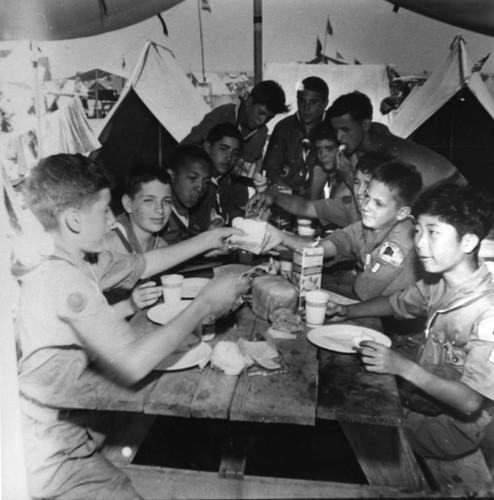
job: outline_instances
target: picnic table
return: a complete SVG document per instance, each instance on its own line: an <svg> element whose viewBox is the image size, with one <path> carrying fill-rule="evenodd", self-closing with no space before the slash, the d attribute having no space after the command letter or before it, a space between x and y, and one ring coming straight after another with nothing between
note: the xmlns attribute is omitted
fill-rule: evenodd
<svg viewBox="0 0 494 500"><path fill-rule="evenodd" d="M402 414L394 376L367 373L355 355L320 350L306 339L306 330L294 339L273 339L268 335L268 340L275 343L286 369L268 376L242 374L238 376L227 375L209 366L178 371L154 371L133 388L124 388L105 378L95 371L88 370L71 393L62 395L56 403L60 408L113 411L120 420L106 446L107 457L126 467L137 487L152 498L158 492L150 490L152 481L147 477L161 474L162 483L176 489L177 470L166 469L166 474L160 469L130 465L155 417L161 415L192 419L211 418L229 421L314 426L317 419L338 421L367 479L368 485L262 478L254 478L244 475L245 459L234 452L224 456L218 474L202 473L203 479L209 486L211 497L243 498L271 495L299 497L382 496L423 496L427 483L402 430ZM212 345L221 340L253 339L257 335L265 336L269 326L267 322L255 317L251 309L245 305L237 312L236 321L217 333ZM156 326L147 319L145 312L140 312L130 322L143 333ZM192 471L182 471L180 490L182 497L186 497Z"/></svg>

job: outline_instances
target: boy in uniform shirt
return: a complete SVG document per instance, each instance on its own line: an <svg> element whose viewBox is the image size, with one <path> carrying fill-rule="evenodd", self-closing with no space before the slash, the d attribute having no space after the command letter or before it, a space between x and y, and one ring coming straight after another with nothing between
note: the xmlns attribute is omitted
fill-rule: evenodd
<svg viewBox="0 0 494 500"><path fill-rule="evenodd" d="M479 263L478 254L481 240L488 234L493 222L492 205L468 188L444 184L421 196L415 207L416 224L415 247L426 273L424 279L388 297L378 297L363 303L348 306L334 305L330 311L342 318L351 318L392 315L398 318L428 316L424 340L415 359L411 360L395 350L368 340L360 343L359 351L366 369L371 372L397 375L402 401L405 407L405 431L414 451L425 457L452 460L473 452L480 445L486 427L491 419L494 396L494 287L491 274L484 263Z"/></svg>
<svg viewBox="0 0 494 500"><path fill-rule="evenodd" d="M226 224L230 224L235 217L244 217L245 207L248 200L248 187L245 181L232 170L242 150L243 138L236 126L230 123L225 122L214 127L209 131L207 140L204 146L205 150L210 156L213 163L213 170L209 187L206 194L201 202L202 207L214 207L217 212L223 219Z"/></svg>
<svg viewBox="0 0 494 500"><path fill-rule="evenodd" d="M422 187L420 175L413 166L396 163L385 163L376 168L373 174L362 205L362 220L342 229L337 230L321 241L324 251L324 257L329 258L353 260L360 266L354 282L342 287L327 278L323 284L323 288L347 295L352 298L363 300L381 295L388 295L403 288L416 281L416 256L413 245L414 224L410 216L412 206ZM268 238L263 250L265 252L279 245L294 249L305 243L295 236L282 232L268 225Z"/></svg>
<svg viewBox="0 0 494 500"><path fill-rule="evenodd" d="M170 173L172 177L172 212L167 225L161 235L168 244L172 244L185 240L210 229L224 225L222 217L209 207L204 208L201 204L209 185L214 166L209 154L198 146L188 145L178 146L170 160Z"/></svg>
<svg viewBox="0 0 494 500"><path fill-rule="evenodd" d="M287 112L286 97L284 91L276 81L266 80L256 84L245 99L239 99L238 103L228 103L217 107L205 115L199 124L193 127L188 135L181 141L180 145L192 144L204 147L209 131L215 126L221 123L228 122L237 127L243 137L243 147L241 155L238 157L234 168L237 174L248 177L252 177L256 166L261 162L264 148L268 135L268 129L266 125L275 115Z"/></svg>
<svg viewBox="0 0 494 500"><path fill-rule="evenodd" d="M179 254L163 262L169 246L142 254L116 254L101 251L104 236L114 221L110 206L110 182L102 166L81 155L60 154L43 159L32 171L27 181L25 197L27 204L55 242L55 253L22 278L21 295L15 322L19 354L18 369L23 431L29 491L34 498L89 498L97 500L123 500L140 498L125 474L107 461L100 451L105 435L101 432L104 415L87 411L57 410L57 400L76 390L98 390L91 387L78 388L79 379L87 371L93 371L95 384L100 376L103 384L107 377L129 387L143 379L163 359L173 352L201 322L208 315L220 316L236 305L241 294L247 292L248 282L229 277L211 281L189 306L167 325L157 327L146 335L141 335L125 320L121 311L109 305L101 291L115 284L132 286L140 278L156 274L167 264L213 249L225 249L228 236L239 233L232 229L222 228L202 234L192 243L185 241ZM91 266L86 258L87 253L98 255L97 261Z"/></svg>
<svg viewBox="0 0 494 500"><path fill-rule="evenodd" d="M168 245L159 235L167 223L171 213L172 200L171 179L168 173L162 169L150 167L134 167L126 178L125 187L125 193L122 198L123 213L117 217L111 231L107 233L104 242L104 249L119 253L141 253L163 247ZM161 295L161 288L153 281L147 281L136 286L132 292L132 299L137 308L141 309L155 303ZM104 293L111 305L128 298L131 291L124 289L114 289Z"/></svg>

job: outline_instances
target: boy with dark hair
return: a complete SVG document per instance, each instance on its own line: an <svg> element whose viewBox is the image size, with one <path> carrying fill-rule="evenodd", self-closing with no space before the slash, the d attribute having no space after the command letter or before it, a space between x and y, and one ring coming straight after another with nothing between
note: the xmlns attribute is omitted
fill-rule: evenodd
<svg viewBox="0 0 494 500"><path fill-rule="evenodd" d="M208 315L220 316L232 308L241 294L246 292L248 284L235 278L212 280L190 305L166 326L159 326L145 335L140 335L104 297L101 291L116 284L132 286L139 279L162 271L166 247L141 254L115 254L101 251L104 236L114 220L110 207L110 183L102 166L80 155L61 154L45 158L32 171L26 183L25 194L27 204L53 239L55 246L55 253L22 278L21 295L15 322L19 355L18 368L24 442L30 496L37 498L80 498L124 500L140 498L126 475L107 460L100 452L104 439L101 413L57 410L57 399L77 389L80 378L88 370L94 371L94 380L109 378L125 386L131 386L141 380L180 345ZM187 243L182 246L180 258L191 257L202 251L226 248L226 238L236 233L233 229L222 228L198 236L193 244ZM97 261L90 266L86 254L97 254Z"/></svg>
<svg viewBox="0 0 494 500"><path fill-rule="evenodd" d="M214 167L212 160L206 151L199 147L190 144L177 147L170 160L170 173L172 177L172 212L167 226L162 234L163 239L170 245L190 238L200 233L224 224L224 220L209 207L202 207L201 202L208 188Z"/></svg>
<svg viewBox="0 0 494 500"><path fill-rule="evenodd" d="M422 187L420 175L413 166L399 163L385 163L375 169L362 204L362 220L342 229L337 230L321 241L324 251L324 257L340 260L351 260L357 263L359 270L353 282L344 287L326 279L323 287L362 300L382 295L390 295L416 281L416 256L413 246L413 236L414 226L410 215L412 206ZM269 226L268 241L262 251L267 251L278 245L282 245L292 249L305 244L296 237Z"/></svg>
<svg viewBox="0 0 494 500"><path fill-rule="evenodd" d="M243 217L248 199L248 187L242 178L233 172L233 167L242 151L243 139L237 127L230 123L222 123L212 128L209 133L204 148L211 158L214 166L210 184L201 206L212 206L223 219L225 224L229 224L235 217Z"/></svg>
<svg viewBox="0 0 494 500"><path fill-rule="evenodd" d="M180 145L187 144L193 144L203 147L210 129L218 124L226 122L234 124L240 131L244 142L243 150L236 163L235 170L238 174L252 177L257 163L262 159L264 147L268 135L267 122L276 115L287 112L286 99L284 91L278 83L270 80L266 80L259 83L253 88L246 99L240 99L237 104L231 103L221 105L205 115L202 121L191 129L190 133L181 141Z"/></svg>
<svg viewBox="0 0 494 500"><path fill-rule="evenodd" d="M416 225L415 247L426 273L424 279L389 297L378 297L364 303L348 306L334 305L330 311L343 318L393 315L398 318L427 317L425 337L415 360L408 359L395 350L370 341L360 342L359 352L368 371L397 375L402 401L405 407L405 431L413 449L422 456L450 460L464 456L478 448L491 417L494 397L494 286L491 275L485 264L479 264L478 253L481 241L488 233L493 223L492 204L469 188L444 184L422 195L415 207Z"/></svg>
<svg viewBox="0 0 494 500"><path fill-rule="evenodd" d="M322 123L328 102L329 88L325 81L318 77L312 76L304 79L297 90L297 112L285 118L276 124L271 135L263 162L263 168L266 172L269 180L272 184L292 189L292 193L297 194L303 193L309 188L311 171L315 161L315 154L311 147L312 135L316 127Z"/></svg>
<svg viewBox="0 0 494 500"><path fill-rule="evenodd" d="M333 103L328 110L326 119L335 131L339 143L346 147L341 157L342 162L349 161L351 156L355 154L359 155L371 151L378 151L385 152L391 155L395 161L415 165L422 177L423 187L427 189L440 183L455 183L461 185L466 185L466 181L460 173L447 159L435 152L410 140L396 136L383 124L372 122L372 105L368 96L358 91L340 96Z"/></svg>

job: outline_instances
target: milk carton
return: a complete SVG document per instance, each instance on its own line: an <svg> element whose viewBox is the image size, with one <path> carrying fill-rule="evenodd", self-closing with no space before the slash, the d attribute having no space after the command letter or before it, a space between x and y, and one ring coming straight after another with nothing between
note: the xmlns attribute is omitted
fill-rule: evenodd
<svg viewBox="0 0 494 500"><path fill-rule="evenodd" d="M294 251L293 258L292 281L299 289L299 298L305 297L305 292L311 290L316 290L321 288L321 284L323 260L324 251L323 247L316 242L312 245L298 248Z"/></svg>

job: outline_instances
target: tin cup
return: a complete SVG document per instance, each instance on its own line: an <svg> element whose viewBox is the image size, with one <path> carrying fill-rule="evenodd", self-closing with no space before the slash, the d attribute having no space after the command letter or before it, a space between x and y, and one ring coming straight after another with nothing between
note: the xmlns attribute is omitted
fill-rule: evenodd
<svg viewBox="0 0 494 500"><path fill-rule="evenodd" d="M161 280L163 295L164 302L168 304L181 301L182 285L183 287L184 276L179 274L161 275Z"/></svg>
<svg viewBox="0 0 494 500"><path fill-rule="evenodd" d="M305 302L306 322L308 326L319 326L324 324L327 306L329 298L328 294L320 290L315 290L311 291L307 291L305 295Z"/></svg>

